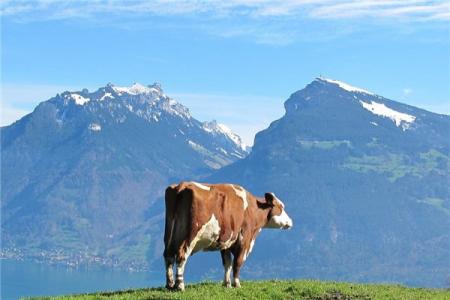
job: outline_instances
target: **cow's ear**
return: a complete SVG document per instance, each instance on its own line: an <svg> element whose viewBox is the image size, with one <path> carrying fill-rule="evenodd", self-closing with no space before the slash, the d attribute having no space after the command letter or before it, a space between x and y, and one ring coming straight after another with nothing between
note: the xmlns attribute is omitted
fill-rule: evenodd
<svg viewBox="0 0 450 300"><path fill-rule="evenodd" d="M274 197L272 193L265 193L265 199L268 204L273 205L273 203Z"/></svg>

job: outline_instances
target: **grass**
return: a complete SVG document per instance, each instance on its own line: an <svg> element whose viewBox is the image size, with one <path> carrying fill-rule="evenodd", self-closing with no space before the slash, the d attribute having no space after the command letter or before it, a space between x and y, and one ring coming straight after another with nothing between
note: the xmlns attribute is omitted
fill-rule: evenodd
<svg viewBox="0 0 450 300"><path fill-rule="evenodd" d="M384 155L374 156L364 155L360 157L349 157L342 167L355 171L365 173L372 171L379 173L386 173L390 175L388 178L392 183L408 174L410 174L418 177L422 177L433 171L445 174L447 173L450 167L450 158L434 149L427 152L420 153L419 160L416 159L411 162L407 156L398 154L389 153ZM439 163L440 161L443 167L439 168Z"/></svg>
<svg viewBox="0 0 450 300"><path fill-rule="evenodd" d="M350 141L346 140L336 140L314 141L302 140L298 140L299 144L304 148L309 150L312 149L318 149L329 150L338 147L342 145L346 145L347 147L352 148Z"/></svg>
<svg viewBox="0 0 450 300"><path fill-rule="evenodd" d="M154 288L130 290L111 292L103 292L92 294L73 295L50 298L32 298L36 299L86 300L97 299L208 299L289 299L342 300L359 299L363 300L374 299L403 299L407 300L422 299L450 299L450 290L438 289L410 288L398 285L358 284L338 282L334 282L303 280L272 280L270 281L245 281L241 282L242 288L238 289L231 288L229 289L222 287L220 283L214 282L204 282L196 284L187 285L185 292L170 292L163 288Z"/></svg>

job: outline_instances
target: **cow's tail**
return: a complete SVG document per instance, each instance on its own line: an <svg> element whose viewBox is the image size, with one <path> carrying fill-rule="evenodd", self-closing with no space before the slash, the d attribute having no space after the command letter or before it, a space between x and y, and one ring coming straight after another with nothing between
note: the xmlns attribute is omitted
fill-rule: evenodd
<svg viewBox="0 0 450 300"><path fill-rule="evenodd" d="M166 188L165 194L165 229L164 238L165 248L165 252L169 251L170 248L172 248L172 244L176 217L176 211L177 189L177 185L171 185Z"/></svg>

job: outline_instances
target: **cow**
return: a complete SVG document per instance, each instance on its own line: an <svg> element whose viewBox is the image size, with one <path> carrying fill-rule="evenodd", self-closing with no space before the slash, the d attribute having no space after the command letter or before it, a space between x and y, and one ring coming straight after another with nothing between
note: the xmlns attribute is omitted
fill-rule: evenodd
<svg viewBox="0 0 450 300"><path fill-rule="evenodd" d="M293 226L293 222L286 212L283 202L272 193L265 193L264 198L256 197L239 185L231 184L209 184L193 182L181 182L180 184L167 187L165 194L165 202L166 208L164 242L165 246L164 255L166 274L166 288L182 291L185 289L183 276L187 259L193 254L201 250L206 251L220 251L224 270L223 286L240 288L239 274L240 269L252 250L257 236L263 228L271 228L288 229ZM176 279L174 282L173 267L176 262ZM233 283L229 278L233 269Z"/></svg>

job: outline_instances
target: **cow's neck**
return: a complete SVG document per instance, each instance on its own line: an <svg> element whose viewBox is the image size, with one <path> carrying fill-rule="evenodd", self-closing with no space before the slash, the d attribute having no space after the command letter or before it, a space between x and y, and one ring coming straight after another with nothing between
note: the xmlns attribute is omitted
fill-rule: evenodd
<svg viewBox="0 0 450 300"><path fill-rule="evenodd" d="M266 224L268 220L268 216L270 212L271 208L270 206L266 204L264 200L257 199L257 203L256 216L257 224L256 224L258 228L263 228Z"/></svg>

